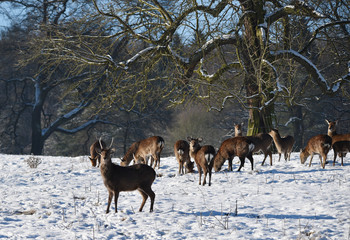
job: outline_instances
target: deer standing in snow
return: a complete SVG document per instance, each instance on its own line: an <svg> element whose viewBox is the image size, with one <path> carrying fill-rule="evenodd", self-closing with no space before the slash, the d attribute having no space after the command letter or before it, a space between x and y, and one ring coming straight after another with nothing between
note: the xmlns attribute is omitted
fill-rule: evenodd
<svg viewBox="0 0 350 240"><path fill-rule="evenodd" d="M309 166L310 167L312 162L313 156L314 154L318 154L320 157L321 164L322 168L325 168L326 161L328 152L331 148L332 144L332 138L327 135L320 134L310 138L307 144L307 145L300 153L301 164L304 164L308 157L311 155Z"/></svg>
<svg viewBox="0 0 350 240"><path fill-rule="evenodd" d="M281 155L283 152L285 160L287 161L287 158L290 162L290 157L292 149L293 146L295 141L293 137L289 135L284 137L281 137L277 129L272 129L269 133L270 136L272 137L279 155L279 160L277 161L280 161Z"/></svg>
<svg viewBox="0 0 350 240"><path fill-rule="evenodd" d="M272 137L269 134L265 133L260 133L254 136L246 136L247 138L253 142L255 147L254 148L252 151L252 153L263 152L264 154L264 158L261 165L264 165L265 161L268 155L270 158L270 164L272 167L272 153L270 149L273 141ZM242 129L243 123L239 124L235 124L234 126L235 132L235 137L240 136L242 136Z"/></svg>
<svg viewBox="0 0 350 240"><path fill-rule="evenodd" d="M332 121L324 120L327 122L328 126L328 132L327 132L330 137L332 137L332 144L339 141L350 141L350 133L346 134L338 134L336 131L336 127L338 123L338 120L334 121ZM346 155L346 153L339 153L341 152L338 153L339 157L345 157Z"/></svg>
<svg viewBox="0 0 350 240"><path fill-rule="evenodd" d="M199 144L202 140L202 138L192 138L188 137L188 139L190 147L190 156L195 160L199 174L199 185L201 185L201 182L202 170L203 172L204 177L202 185L204 186L206 183L206 179L208 173L209 175L209 181L208 185L211 186L211 177L212 173L213 161L215 155L215 151L214 147L210 145L200 146L200 144Z"/></svg>
<svg viewBox="0 0 350 240"><path fill-rule="evenodd" d="M124 156L121 161L121 166L128 166L133 159L135 163L143 163L148 164L148 157L151 156L151 161L150 166L152 166L156 169L156 166L160 167L160 155L164 147L164 140L162 137L158 136L153 136L148 138L137 142L134 142L130 147ZM153 165L154 162L154 167Z"/></svg>
<svg viewBox="0 0 350 240"><path fill-rule="evenodd" d="M252 171L254 165L253 161L252 152L255 146L254 146L253 142L245 137L233 137L235 138L230 138L223 141L214 159L214 169L216 172L220 170L225 161L227 160L229 161L228 168L229 171L232 171L232 161L235 156L238 156L241 162L238 171L240 171L242 167L243 167L245 162L245 158L246 158L250 159Z"/></svg>
<svg viewBox="0 0 350 240"><path fill-rule="evenodd" d="M333 146L334 154L333 166L335 166L335 161L338 154L340 155L341 161L341 166L343 166L343 158L346 154L346 153L350 152L350 141L338 141L334 143L333 142L332 148Z"/></svg>
<svg viewBox="0 0 350 240"><path fill-rule="evenodd" d="M185 168L185 173L192 172L193 172L194 162L193 163L190 159L189 150L190 152L190 147L188 142L184 140L178 140L174 145L174 152L177 160L179 164L179 174L184 174L184 166Z"/></svg>
<svg viewBox="0 0 350 240"><path fill-rule="evenodd" d="M112 163L111 159L114 149L108 148L103 147L102 142L100 145L101 151L97 152L100 156L101 162L100 169L102 178L105 185L109 193L106 213L109 213L109 209L114 195L115 201L115 212L117 212L117 205L119 193L125 191L131 191L138 190L143 198L139 211L143 211L142 210L148 197L151 199L150 212L154 211L153 210L155 195L151 187L156 177L156 174L153 168L147 165L143 164L138 164L130 166L124 167Z"/></svg>

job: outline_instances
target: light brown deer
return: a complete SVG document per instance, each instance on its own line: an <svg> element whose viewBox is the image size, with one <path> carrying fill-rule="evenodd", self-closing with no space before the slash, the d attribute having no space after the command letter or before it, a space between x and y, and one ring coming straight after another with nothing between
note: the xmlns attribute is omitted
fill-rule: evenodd
<svg viewBox="0 0 350 240"><path fill-rule="evenodd" d="M202 138L192 138L188 137L188 139L190 147L190 156L195 160L199 174L199 185L201 185L201 180L202 172L203 170L204 177L202 185L204 186L206 183L206 179L208 173L209 175L209 180L208 185L211 186L211 177L212 173L213 161L215 154L215 149L214 147L210 145L200 146L200 144L199 144L202 140Z"/></svg>
<svg viewBox="0 0 350 240"><path fill-rule="evenodd" d="M105 142L101 140L101 137L100 140L96 140L90 147L90 154L89 158L93 167L95 167L98 162L97 168L100 164L100 155L97 153L101 152L101 145L104 148L106 148L106 144Z"/></svg>
<svg viewBox="0 0 350 240"><path fill-rule="evenodd" d="M277 129L272 129L269 133L269 134L273 139L275 145L279 155L279 160L277 161L280 161L281 155L283 152L285 160L287 161L287 158L290 162L290 157L292 149L293 146L295 141L293 137L289 135L284 137L281 137Z"/></svg>
<svg viewBox="0 0 350 240"><path fill-rule="evenodd" d="M272 167L272 156L271 147L273 140L273 139L269 134L265 133L260 133L254 136L249 136L245 137L252 141L254 145L254 150L253 148L252 153L256 153L260 152L260 151L264 153L264 158L261 165L264 165L265 161L268 155L270 158L270 164Z"/></svg>
<svg viewBox="0 0 350 240"><path fill-rule="evenodd" d="M252 171L254 164L252 154L252 150L253 150L255 146L254 146L253 142L245 137L233 137L235 138L230 138L223 141L214 159L214 169L216 172L221 170L221 168L225 161L227 160L229 161L228 168L229 171L232 171L232 161L235 156L238 156L240 160L240 166L238 169L239 172L243 166L244 166L245 161L245 157L246 158L250 159Z"/></svg>
<svg viewBox="0 0 350 240"><path fill-rule="evenodd" d="M338 123L338 120L334 121L332 121L324 120L327 122L328 126L328 134L331 138L332 136L332 144L339 141L350 141L350 133L346 134L338 134L336 131L336 127ZM345 157L346 155L346 153L338 153L339 157Z"/></svg>
<svg viewBox="0 0 350 240"><path fill-rule="evenodd" d="M184 166L185 168L185 173L188 173L193 172L194 162L193 163L190 159L189 150L190 152L190 147L188 142L184 140L178 140L174 145L174 152L177 160L179 164L179 174L184 174Z"/></svg>
<svg viewBox="0 0 350 240"><path fill-rule="evenodd" d="M243 122L239 124L234 124L235 136L237 137L238 136L242 136L242 126L245 124Z"/></svg>
<svg viewBox="0 0 350 240"><path fill-rule="evenodd" d="M153 136L146 139L133 143L128 150L124 156L121 161L121 166L128 166L133 159L135 163L143 163L148 164L148 159L149 155L151 157L151 161L150 166L153 166L153 168L156 168L156 166L160 167L160 155L164 147L164 140L162 137L158 136Z"/></svg>
<svg viewBox="0 0 350 240"><path fill-rule="evenodd" d="M109 209L114 195L115 201L115 212L117 212L117 204L120 191L121 192L138 190L143 198L139 211L143 211L142 210L148 197L151 199L150 212L154 211L153 210L155 195L151 187L156 177L156 174L153 168L147 165L143 164L138 164L130 166L124 167L112 163L111 159L114 149L108 148L104 148L101 142L101 151L99 152L101 160L101 164L100 169L104 184L106 187L109 193L106 213L109 213Z"/></svg>
<svg viewBox="0 0 350 240"><path fill-rule="evenodd" d="M346 154L346 153L350 152L350 141L338 141L334 143L333 142L332 148L333 146L334 154L333 166L335 166L335 161L338 153L340 155L341 161L341 166L343 166L343 158Z"/></svg>
<svg viewBox="0 0 350 240"><path fill-rule="evenodd" d="M320 134L315 136L309 139L309 140L306 147L300 152L300 156L301 164L304 164L308 157L311 155L309 166L310 167L312 162L313 156L314 154L318 154L320 157L321 164L322 168L325 168L326 161L328 152L331 148L332 144L332 138L327 135Z"/></svg>

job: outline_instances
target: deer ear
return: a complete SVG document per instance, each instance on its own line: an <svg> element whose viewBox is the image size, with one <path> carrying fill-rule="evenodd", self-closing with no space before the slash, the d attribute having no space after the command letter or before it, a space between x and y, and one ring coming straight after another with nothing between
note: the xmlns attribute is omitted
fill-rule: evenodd
<svg viewBox="0 0 350 240"><path fill-rule="evenodd" d="M201 137L197 139L199 140L197 141L202 142L203 140L203 138Z"/></svg>
<svg viewBox="0 0 350 240"><path fill-rule="evenodd" d="M192 137L187 137L187 140L190 141L192 140Z"/></svg>
<svg viewBox="0 0 350 240"><path fill-rule="evenodd" d="M329 122L326 118L325 120L328 125L329 123Z"/></svg>
<svg viewBox="0 0 350 240"><path fill-rule="evenodd" d="M111 154L115 153L116 149L115 151L115 148L113 148L109 149L109 150Z"/></svg>

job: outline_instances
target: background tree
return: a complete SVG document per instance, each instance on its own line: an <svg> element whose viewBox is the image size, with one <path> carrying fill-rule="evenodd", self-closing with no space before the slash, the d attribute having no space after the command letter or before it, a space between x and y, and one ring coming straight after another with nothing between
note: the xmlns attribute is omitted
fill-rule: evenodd
<svg viewBox="0 0 350 240"><path fill-rule="evenodd" d="M247 113L238 115L250 119L246 126L248 135L269 130L273 125L297 137L298 146L308 137L303 132L325 131L324 116L333 111L332 106L339 110L336 115L346 120L349 94L349 69L349 6L343 1L242 1L146 1L92 1L94 7L81 12L74 6L85 1L31 1L9 1L21 3L27 9L36 6L39 11L31 11L31 16L40 16L38 24L28 24L36 27L34 31L30 31L18 60L23 69L31 69L30 74L21 75L23 85L28 86L33 79L43 87L53 86L49 92L50 102L46 97L38 120L32 121L37 137L47 133L61 139L66 137L57 132L73 133L85 125L87 138L99 136L101 131L109 136L116 134L123 135L121 147L125 149L132 140L157 132L161 129L155 122L165 123L164 119L165 99L169 106L177 106L194 102L204 104L208 110L220 110L220 128L229 130L230 124L237 123L236 106L238 102ZM89 128L85 123L103 120L111 124L112 130L106 127ZM34 97L38 91L31 90L22 92ZM72 119L64 118L68 112L77 113ZM13 85L8 90L21 92L19 87ZM326 113L320 106L325 103L329 106ZM56 119L66 119L58 125L54 125ZM7 103L16 101L7 97L3 100ZM76 111L78 106L84 106L84 111ZM17 94L17 99L23 100L23 94ZM20 107L11 112L22 112ZM152 122L152 116L160 118ZM72 7L64 7L65 2ZM9 86L7 79L3 85ZM16 133L9 138L16 138ZM48 131L51 126L57 127Z"/></svg>
<svg viewBox="0 0 350 240"><path fill-rule="evenodd" d="M153 89L149 86L163 85L163 95L168 96L173 104L181 103L185 100L196 98L217 109L222 109L228 99L238 101L249 110L248 135L269 130L273 125L274 103L279 97L288 98L290 94L288 82L278 70L278 65L285 61L293 61L299 65L323 94L335 94L344 82L349 82L349 75L347 66L348 56L338 63L339 74L326 79L321 70L317 68L315 57L308 50L320 41L315 38L323 37L323 31L337 31L333 38L323 38L331 44L335 37L347 37L347 29L350 22L346 13L350 9L341 1L330 1L326 3L293 1L288 4L284 1L241 1L233 2L225 0L217 2L191 2L185 1L164 5L157 1L132 1L132 4L112 1L103 2L93 1L98 15L105 18L113 33L106 38L117 40L126 37L133 40L127 45L129 52L122 61L111 58L112 46L99 51L89 51L92 47L85 49L81 47L70 48L62 57L75 59L78 66L93 66L102 64L112 73L110 79L117 88L111 88L110 101L121 101L129 104L130 108L147 94L147 89ZM290 31L293 23L307 18L310 35L301 45L295 46L289 43L292 37ZM182 53L172 47L172 39L179 34L183 40L183 45L187 45L186 39L192 40L191 36L196 36L195 44ZM156 76L156 70L162 62L172 62L172 67L167 66L169 76ZM96 38L96 36L81 36L78 32L74 39L75 46L86 46L87 38ZM67 47L64 42L73 41L72 37L54 38L52 49L62 46ZM326 8L336 2L338 11L330 15ZM57 51L48 50L46 53L56 57ZM244 91L237 91L237 83L244 87ZM123 95L122 100L112 97ZM126 96L125 89L133 93Z"/></svg>

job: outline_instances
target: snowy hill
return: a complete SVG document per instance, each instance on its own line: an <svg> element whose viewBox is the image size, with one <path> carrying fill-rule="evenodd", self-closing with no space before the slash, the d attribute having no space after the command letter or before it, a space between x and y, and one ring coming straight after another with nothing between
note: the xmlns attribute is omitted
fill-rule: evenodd
<svg viewBox="0 0 350 240"><path fill-rule="evenodd" d="M111 213L105 214L108 193L104 185L98 168L92 168L87 156L74 158L41 156L41 162L37 168L30 168L26 161L30 156L0 155L1 200L0 211L0 238L21 239L31 238L36 239L350 239L350 207L349 203L350 189L350 153L344 160L345 164L343 168L338 161L333 168L332 161L322 170L318 156L314 158L312 166L300 164L299 153L293 153L290 162L275 162L278 156L274 155L274 166L261 165L262 155L254 155L255 167L251 172L249 160L241 172L237 172L238 161L235 157L234 172L227 172L227 161L220 172L213 172L212 186L198 186L198 173L178 175L178 167L175 157L161 158L161 168L156 170L158 175L152 187L156 195L153 213L148 212L150 201L147 201L143 212L137 212L143 197L137 192L121 192L118 203L118 213L114 213L114 203L111 207ZM327 157L333 160L333 151Z"/></svg>

